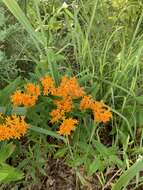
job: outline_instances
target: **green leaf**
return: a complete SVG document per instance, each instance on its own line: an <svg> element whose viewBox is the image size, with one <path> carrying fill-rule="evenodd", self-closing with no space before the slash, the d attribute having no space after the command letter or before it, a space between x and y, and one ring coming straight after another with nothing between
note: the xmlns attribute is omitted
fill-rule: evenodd
<svg viewBox="0 0 143 190"><path fill-rule="evenodd" d="M111 155L109 158L109 162L111 162L113 164L117 165L119 168L123 166L123 162L115 155Z"/></svg>
<svg viewBox="0 0 143 190"><path fill-rule="evenodd" d="M66 139L63 137L59 135L55 132L48 130L38 127L34 126L31 126L30 129L31 130L36 132L39 133L51 136L52 137L56 138L60 140L63 140L66 144Z"/></svg>
<svg viewBox="0 0 143 190"><path fill-rule="evenodd" d="M114 184L111 190L121 190L123 186L125 188L129 183L129 181L135 177L139 172L143 170L143 159L142 159L140 160L135 163L126 171L122 174L116 183L117 184Z"/></svg>
<svg viewBox="0 0 143 190"><path fill-rule="evenodd" d="M125 108L125 115L128 120L130 124L130 126L135 126L133 125L142 126L143 122L143 116L142 118L143 112L142 105L137 105L136 108L137 109L133 111L133 107L131 105L130 107L128 106L126 110Z"/></svg>
<svg viewBox="0 0 143 190"><path fill-rule="evenodd" d="M82 165L84 162L85 160L86 159L80 156L77 156L73 159L75 160L70 160L68 161L68 165L72 167L78 167Z"/></svg>
<svg viewBox="0 0 143 190"><path fill-rule="evenodd" d="M26 115L27 112L27 108L25 107L13 107L12 112L12 114L22 115Z"/></svg>
<svg viewBox="0 0 143 190"><path fill-rule="evenodd" d="M1 168L0 170L0 182L4 181L8 175L8 173L6 172L1 171Z"/></svg>
<svg viewBox="0 0 143 190"><path fill-rule="evenodd" d="M10 156L13 152L15 148L15 147L16 146L11 143L7 144L5 144L1 146L0 153L0 164L6 161Z"/></svg>
<svg viewBox="0 0 143 190"><path fill-rule="evenodd" d="M0 169L0 182L9 182L21 180L24 176L23 173L12 167L6 164L1 164Z"/></svg>
<svg viewBox="0 0 143 190"><path fill-rule="evenodd" d="M0 106L0 113L3 113L3 115L6 111L6 107L4 106Z"/></svg>
<svg viewBox="0 0 143 190"><path fill-rule="evenodd" d="M18 85L21 84L22 81L21 80L19 76L17 79L16 79L7 86L2 90L0 92L0 105L7 105L7 104L9 100L10 95L16 90Z"/></svg>
<svg viewBox="0 0 143 190"><path fill-rule="evenodd" d="M57 63L56 58L58 55L57 56L53 50L49 50L47 56L48 63L49 65L49 69L52 76L55 81L56 85L60 84L59 83L59 77L60 79L59 74L58 67Z"/></svg>
<svg viewBox="0 0 143 190"><path fill-rule="evenodd" d="M138 126L142 126L143 124L143 110L138 108L138 109L135 115L136 117L136 122ZM137 108L136 107L136 109L137 109Z"/></svg>
<svg viewBox="0 0 143 190"><path fill-rule="evenodd" d="M89 168L87 172L88 177L89 176L93 175L96 171L102 167L102 163L99 159L95 159L89 166Z"/></svg>
<svg viewBox="0 0 143 190"><path fill-rule="evenodd" d="M98 141L94 140L92 141L95 143L96 149L102 156L110 156L115 154L115 150L114 147L108 147L108 148Z"/></svg>
<svg viewBox="0 0 143 190"><path fill-rule="evenodd" d="M143 96L139 96L135 97L135 99L138 103L143 104Z"/></svg>
<svg viewBox="0 0 143 190"><path fill-rule="evenodd" d="M64 156L66 153L68 149L67 147L62 147L64 148L60 148L54 155L55 160L56 158L60 158Z"/></svg>
<svg viewBox="0 0 143 190"><path fill-rule="evenodd" d="M81 78L79 78L79 82L81 86L85 84L85 82L90 81L92 77L92 75L90 74L85 74L85 72ZM88 72L89 72L89 71L88 70Z"/></svg>

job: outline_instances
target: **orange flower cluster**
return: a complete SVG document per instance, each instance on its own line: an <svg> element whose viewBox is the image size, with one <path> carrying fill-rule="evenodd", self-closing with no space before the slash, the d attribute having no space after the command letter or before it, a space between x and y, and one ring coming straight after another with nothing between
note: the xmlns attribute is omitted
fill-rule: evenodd
<svg viewBox="0 0 143 190"><path fill-rule="evenodd" d="M56 100L53 100L54 105L55 103L56 108L52 110L49 114L50 114L51 118L50 122L53 123L58 122L62 122L62 124L60 125L58 133L61 135L70 135L72 131L74 131L75 128L78 123L79 122L75 119L71 118L67 118L66 114L70 112L73 108L73 101L76 99L81 99L80 104L80 110L85 110L90 109L92 112L94 116L95 121L100 122L106 123L107 122L112 118L112 114L109 108L102 102L100 102L93 100L92 96L87 96L83 88L79 86L78 82L76 78L77 77L68 78L67 76L63 76L61 80L60 85L56 87L53 79L49 76L46 76L40 79L40 80L43 90L43 94L47 96L50 95L58 97ZM17 106L21 105L26 106L34 106L40 94L40 87L39 85L35 85L31 83L28 83L25 87L25 92L23 92L18 90L11 96L11 100L13 104L13 105ZM7 129L7 131L10 130L10 127L5 127L5 129L3 125L0 126L0 134L3 128L3 131ZM12 117L12 120L14 120L14 117ZM22 119L19 120L22 121ZM12 133L11 131L10 134ZM6 125L7 126L7 122Z"/></svg>
<svg viewBox="0 0 143 190"><path fill-rule="evenodd" d="M26 93L30 95L33 95L38 97L40 94L40 86L39 85L35 85L32 83L28 83L25 88L26 89Z"/></svg>
<svg viewBox="0 0 143 190"><path fill-rule="evenodd" d="M94 101L94 102L91 108L93 112L94 117L97 122L101 122L105 123L109 121L110 121L111 117L112 119L112 114L109 108L102 102L100 102Z"/></svg>
<svg viewBox="0 0 143 190"><path fill-rule="evenodd" d="M41 79L41 81L42 85L44 89L44 95L49 95L49 94L63 98L59 100L55 100L54 103L56 105L56 109L55 109L50 112L50 116L52 117L51 122L52 123L58 122L59 120L63 120L63 122L60 126L59 134L64 135L68 135L71 133L72 129L75 129L75 124L77 124L74 119L70 118L71 119L66 119L65 113L69 112L73 109L73 104L72 100L75 99L82 98L82 99L80 103L80 109L82 110L91 109L93 113L94 117L94 118L97 122L101 122L105 123L109 121L112 117L112 113L111 112L107 106L101 102L94 101L91 96L86 96L84 90L80 87L76 78L74 77L69 79L66 75L62 77L60 85L57 87L55 87L53 79L49 76L47 76Z"/></svg>
<svg viewBox="0 0 143 190"><path fill-rule="evenodd" d="M60 86L57 89L57 96L61 96L65 98L69 96L73 99L79 98L83 96L84 96L85 92L84 91L79 85L77 79L74 77L73 76L70 80L67 76L63 76L61 82Z"/></svg>
<svg viewBox="0 0 143 190"><path fill-rule="evenodd" d="M72 131L74 131L76 126L74 126L78 124L78 121L76 119L68 118L70 119L65 119L61 125L60 126L58 133L61 135L70 135Z"/></svg>
<svg viewBox="0 0 143 190"><path fill-rule="evenodd" d="M83 96L85 94L83 90L79 85L76 78L74 77L70 79L66 76L63 76L60 83L59 87L56 88L53 80L50 76L47 76L43 78L42 77L41 82L43 87L44 95L48 95L50 94L56 96L58 96L62 98L63 99L54 101L54 105L55 104L57 108L51 111L50 116L52 117L51 122L52 123L56 122L65 118L65 113L69 112L72 110L73 106L72 99L79 98Z"/></svg>
<svg viewBox="0 0 143 190"><path fill-rule="evenodd" d="M85 93L83 89L79 86L77 79L74 77L70 79L66 76L63 76L61 80L61 82L59 86L59 87L56 88L53 80L50 76L46 76L44 77L40 80L42 84L43 88L44 95L48 95L50 94L55 96L59 96L65 98L67 98L69 96L74 99L74 98L78 98L82 97Z"/></svg>
<svg viewBox="0 0 143 190"><path fill-rule="evenodd" d="M24 121L25 117L23 116L18 116L14 115L12 116L8 116L4 118L3 116L0 116L2 120L4 120L6 121L2 124L0 124L0 141L7 140L11 139L12 138L18 139L24 135L27 131L28 127L29 128L28 124Z"/></svg>
<svg viewBox="0 0 143 190"><path fill-rule="evenodd" d="M91 109L93 102L93 100L91 96L84 96L81 101L80 104L80 109L82 110Z"/></svg>
<svg viewBox="0 0 143 190"><path fill-rule="evenodd" d="M50 95L48 94L55 95L56 94L56 90L53 79L49 76L46 76L44 77L40 80L42 84L43 87L43 91L44 95Z"/></svg>
<svg viewBox="0 0 143 190"><path fill-rule="evenodd" d="M72 110L73 104L72 106L72 101L71 97L67 97L67 99L55 100L54 102L57 107L56 109L52 110L52 112L50 112L50 116L52 117L51 122L52 123L53 123L65 118L65 113L70 112Z"/></svg>
<svg viewBox="0 0 143 190"><path fill-rule="evenodd" d="M40 87L39 85L35 85L31 83L28 83L25 88L26 89L24 93L19 90L16 91L11 97L11 102L12 102L14 106L22 106L20 105L27 106L31 106L35 105L36 101L37 101L38 97L40 94Z"/></svg>
<svg viewBox="0 0 143 190"><path fill-rule="evenodd" d="M95 120L100 123L101 122L105 123L109 121L110 121L111 117L112 119L112 114L109 108L102 102L98 102L93 100L91 96L84 96L81 101L80 104L80 109L82 110L91 109L93 113L94 117Z"/></svg>

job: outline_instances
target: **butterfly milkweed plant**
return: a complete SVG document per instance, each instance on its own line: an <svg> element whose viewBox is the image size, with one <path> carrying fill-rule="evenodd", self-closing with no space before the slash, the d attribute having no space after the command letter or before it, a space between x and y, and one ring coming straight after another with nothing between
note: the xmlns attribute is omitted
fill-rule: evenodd
<svg viewBox="0 0 143 190"><path fill-rule="evenodd" d="M82 119L77 117L83 112L86 118L86 113L90 115L96 123L106 123L110 121L112 117L112 113L110 108L101 101L101 102L94 100L91 95L87 95L83 87L80 86L76 77L68 78L70 77L64 76L62 77L59 86L56 86L52 77L48 76L43 76L45 77L41 78L37 84L31 83L27 83L24 88L24 90L16 90L11 96L11 102L14 107L16 106L25 107L29 109L34 106L40 102L41 104L43 99L47 99L47 106L49 107L46 114L48 119L47 124L51 125L51 130L56 131L59 135L66 136L71 136L75 132L76 134L76 128L78 128L78 125L84 125L81 120ZM1 140L13 138L19 138L26 133L30 125L24 121L24 116L19 116L13 115L13 116L5 118L5 123L0 127L6 129L1 131ZM84 117L82 118L84 121ZM14 127L11 126L14 125Z"/></svg>
<svg viewBox="0 0 143 190"><path fill-rule="evenodd" d="M104 125L110 124L110 120L112 119L112 112L110 107L106 105L103 101L99 101L95 100L92 96L86 92L86 88L82 87L79 83L77 78L75 77L62 76L59 81L59 84L56 84L54 80L49 74L40 78L33 82L28 82L21 87L17 86L16 91L12 92L9 98L11 103L12 110L25 110L20 113L17 111L12 111L12 114L5 115L1 113L0 118L1 123L0 126L0 141L5 141L15 139L22 140L24 135L24 139L27 138L34 133L37 136L45 134L46 139L46 143L50 143L51 139L54 143L58 149L54 150L54 158L65 156L69 162L68 164L77 168L79 165L84 164L83 161L76 161L81 158L81 154L82 149L86 149L83 152L87 159L84 158L86 162L88 158L88 154L90 150L90 146L87 146L96 138L93 138L97 132L98 126L104 127ZM91 174L89 170L89 175Z"/></svg>

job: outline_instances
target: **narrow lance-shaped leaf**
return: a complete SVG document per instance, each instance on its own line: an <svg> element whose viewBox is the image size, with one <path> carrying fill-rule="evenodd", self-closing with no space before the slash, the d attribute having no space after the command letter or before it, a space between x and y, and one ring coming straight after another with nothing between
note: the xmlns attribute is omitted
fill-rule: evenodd
<svg viewBox="0 0 143 190"><path fill-rule="evenodd" d="M63 137L52 131L38 127L34 126L32 126L31 125L30 130L32 130L39 133L51 136L52 137L62 140L65 142L66 142L66 139Z"/></svg>
<svg viewBox="0 0 143 190"><path fill-rule="evenodd" d="M116 183L117 184L114 184L111 190L120 190L123 188L121 187L126 187L129 183L129 181L135 177L139 172L143 170L143 159L140 160L135 163L126 171L122 174Z"/></svg>

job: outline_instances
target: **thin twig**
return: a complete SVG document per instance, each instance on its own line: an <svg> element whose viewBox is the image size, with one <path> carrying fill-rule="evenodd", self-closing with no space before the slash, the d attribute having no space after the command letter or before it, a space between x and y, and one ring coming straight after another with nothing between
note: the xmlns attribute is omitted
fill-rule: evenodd
<svg viewBox="0 0 143 190"><path fill-rule="evenodd" d="M118 174L121 170L121 169L117 171L110 179L107 183L102 189L103 190L105 190L109 185L110 187L110 185L112 181Z"/></svg>

